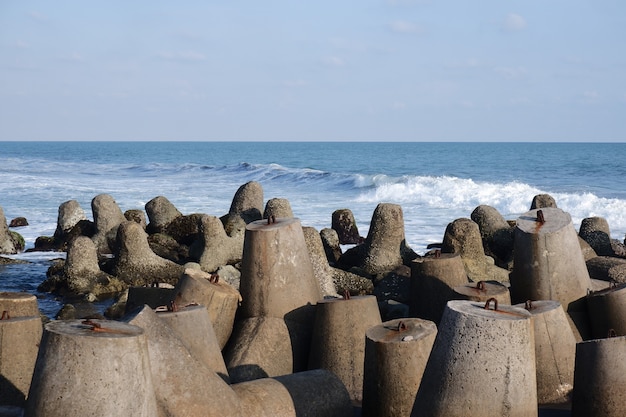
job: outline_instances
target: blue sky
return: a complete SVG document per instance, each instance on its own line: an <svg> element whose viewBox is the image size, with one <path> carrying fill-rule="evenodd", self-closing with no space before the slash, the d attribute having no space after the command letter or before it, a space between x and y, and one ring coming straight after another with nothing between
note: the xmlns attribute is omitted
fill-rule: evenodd
<svg viewBox="0 0 626 417"><path fill-rule="evenodd" d="M481 141L626 141L626 3L622 0L469 0L219 1L156 1L0 0L0 140L136 140Z"/></svg>

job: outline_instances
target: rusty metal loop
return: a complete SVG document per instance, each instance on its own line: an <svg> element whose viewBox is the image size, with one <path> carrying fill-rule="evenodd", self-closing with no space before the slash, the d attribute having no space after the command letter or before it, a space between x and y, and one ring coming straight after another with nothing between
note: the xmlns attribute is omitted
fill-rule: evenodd
<svg viewBox="0 0 626 417"><path fill-rule="evenodd" d="M276 223L276 219L275 215L272 214L272 215L267 218L267 222L268 226L270 224Z"/></svg>
<svg viewBox="0 0 626 417"><path fill-rule="evenodd" d="M545 221L544 215L542 210L538 210L537 213L537 217L536 221L543 224Z"/></svg>
<svg viewBox="0 0 626 417"><path fill-rule="evenodd" d="M490 310L490 305L493 300L494 306L493 310L496 311L498 310L498 302L496 298L492 297L487 300L483 309Z"/></svg>
<svg viewBox="0 0 626 417"><path fill-rule="evenodd" d="M485 282L483 281L479 281L476 285L476 287L474 287L480 291L485 291Z"/></svg>
<svg viewBox="0 0 626 417"><path fill-rule="evenodd" d="M402 321L398 322L397 331L406 331L407 329L407 325Z"/></svg>
<svg viewBox="0 0 626 417"><path fill-rule="evenodd" d="M151 287L154 288L159 288L159 282L155 280L155 281L152 282Z"/></svg>
<svg viewBox="0 0 626 417"><path fill-rule="evenodd" d="M168 307L168 311L172 312L176 312L180 309L179 308L175 301L171 300Z"/></svg>
<svg viewBox="0 0 626 417"><path fill-rule="evenodd" d="M6 310L4 310L1 315L0 320L9 320L10 318L9 312Z"/></svg>
<svg viewBox="0 0 626 417"><path fill-rule="evenodd" d="M618 336L617 335L616 331L612 328L610 328L607 333L607 337L609 338L613 338Z"/></svg>
<svg viewBox="0 0 626 417"><path fill-rule="evenodd" d="M210 275L209 282L214 283L212 284L217 284L219 281L219 274L215 273Z"/></svg>
<svg viewBox="0 0 626 417"><path fill-rule="evenodd" d="M525 309L529 311L533 309L534 308L532 304L532 300L527 300L525 303Z"/></svg>
<svg viewBox="0 0 626 417"><path fill-rule="evenodd" d="M435 258L440 258L441 256L441 250L437 249L436 251L435 249Z"/></svg>
<svg viewBox="0 0 626 417"><path fill-rule="evenodd" d="M343 299L345 300L349 300L350 298L350 291L348 289L344 289L343 294Z"/></svg>

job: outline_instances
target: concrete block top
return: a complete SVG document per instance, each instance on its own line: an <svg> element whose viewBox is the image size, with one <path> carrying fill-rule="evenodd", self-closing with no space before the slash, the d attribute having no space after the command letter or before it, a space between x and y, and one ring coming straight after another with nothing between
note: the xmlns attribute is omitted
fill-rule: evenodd
<svg viewBox="0 0 626 417"><path fill-rule="evenodd" d="M281 218L271 217L273 218L254 221L246 225L246 230L251 231L270 231L295 223L300 223L300 220L297 218Z"/></svg>
<svg viewBox="0 0 626 417"><path fill-rule="evenodd" d="M531 314L523 308L516 307L508 305L498 305L491 300L486 303L461 300L452 300L447 303L447 307L462 314L482 318L501 320L526 320L530 318Z"/></svg>
<svg viewBox="0 0 626 417"><path fill-rule="evenodd" d="M517 228L526 233L546 234L557 231L567 226L572 223L571 216L566 212L560 209L547 207L526 212L517 219Z"/></svg>
<svg viewBox="0 0 626 417"><path fill-rule="evenodd" d="M45 327L47 331L61 335L70 336L108 338L123 338L139 336L143 334L144 330L137 326L122 322L110 320L101 320L92 319L88 320L59 320L48 323Z"/></svg>

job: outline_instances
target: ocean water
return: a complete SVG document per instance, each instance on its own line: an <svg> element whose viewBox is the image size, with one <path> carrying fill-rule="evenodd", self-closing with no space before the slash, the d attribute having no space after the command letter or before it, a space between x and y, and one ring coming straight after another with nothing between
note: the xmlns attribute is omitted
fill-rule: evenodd
<svg viewBox="0 0 626 417"><path fill-rule="evenodd" d="M55 231L59 204L71 199L77 200L90 218L92 200L97 194L109 193L123 210L142 208L155 196L166 196L183 214L202 213L220 216L228 212L233 197L239 186L249 181L257 181L263 185L265 199L279 197L288 199L294 213L304 225L320 229L330 227L332 211L346 207L353 211L361 235L366 236L373 211L380 202L400 204L403 209L407 242L417 253L425 253L427 244L441 241L447 224L458 218L469 217L475 207L482 204L493 206L507 219L514 219L529 209L533 196L542 193L552 194L560 208L570 213L576 230L584 217L601 216L608 220L612 237L623 240L626 232L626 143L393 143L269 142L0 142L0 204L8 221L17 216L27 217L30 226L14 229L24 236L29 249L38 236L51 236ZM11 256L31 261L28 265L0 266L0 290L36 292L36 288L44 279L50 260L64 254L31 252ZM54 317L62 301L39 293L41 310Z"/></svg>

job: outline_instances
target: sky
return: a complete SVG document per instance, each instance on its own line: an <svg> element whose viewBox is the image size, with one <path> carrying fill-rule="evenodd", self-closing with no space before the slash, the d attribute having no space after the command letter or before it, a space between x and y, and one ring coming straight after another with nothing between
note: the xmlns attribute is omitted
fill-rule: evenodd
<svg viewBox="0 0 626 417"><path fill-rule="evenodd" d="M626 142L626 0L308 0L224 1L202 0L168 1L0 0L0 141L70 140L131 141L506 141Z"/></svg>

